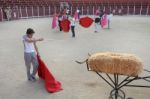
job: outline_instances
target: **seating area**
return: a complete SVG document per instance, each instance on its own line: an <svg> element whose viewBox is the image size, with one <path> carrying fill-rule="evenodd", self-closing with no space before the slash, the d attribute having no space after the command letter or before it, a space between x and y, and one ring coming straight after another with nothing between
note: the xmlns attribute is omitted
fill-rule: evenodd
<svg viewBox="0 0 150 99"><path fill-rule="evenodd" d="M2 21L6 20L6 17L4 9L5 9L8 7L10 7L12 11L12 20L22 18L41 17L49 16L54 14L55 12L58 13L61 9L60 5L63 1L64 2L68 3L69 6L72 14L75 12L76 8L79 8L81 12L82 15L92 15L96 12L94 11L99 8L105 10L106 13L113 12L114 15L150 15L150 1L148 0L0 0L0 21Z"/></svg>
<svg viewBox="0 0 150 99"><path fill-rule="evenodd" d="M148 5L150 2L149 0L0 0L0 6L4 6L8 5L15 6L13 5L26 6L32 6L30 5L34 6L32 5L38 6L36 5L41 6L39 5L44 6L42 5L46 6L51 5L55 5L53 4L59 5L60 2L68 2L75 6L82 5L90 6L91 5L93 6L98 5L96 6L103 5L118 5L123 4L121 5L126 4L132 4L137 5L141 4L144 5Z"/></svg>

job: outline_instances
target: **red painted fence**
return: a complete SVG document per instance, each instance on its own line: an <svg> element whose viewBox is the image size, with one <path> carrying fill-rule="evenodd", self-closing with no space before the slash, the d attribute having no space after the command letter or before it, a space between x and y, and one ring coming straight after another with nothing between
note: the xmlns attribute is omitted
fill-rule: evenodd
<svg viewBox="0 0 150 99"><path fill-rule="evenodd" d="M97 8L99 8L105 10L106 13L113 12L114 15L150 15L150 0L81 0L75 1L77 0L72 0L71 3L71 11L72 15L76 10L78 8L79 8L82 15L93 15L95 12ZM50 16L54 14L56 12L57 14L60 10L60 4L58 4L62 1L63 2L67 0L0 0L0 21L5 21L6 19L6 15L4 11L4 9L8 6L12 7L11 8L11 19L14 20L24 18L43 17Z"/></svg>

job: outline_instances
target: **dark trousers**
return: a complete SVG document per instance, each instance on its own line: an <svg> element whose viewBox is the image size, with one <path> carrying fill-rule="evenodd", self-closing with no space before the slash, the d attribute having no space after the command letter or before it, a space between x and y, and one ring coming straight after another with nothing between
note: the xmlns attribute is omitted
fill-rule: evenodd
<svg viewBox="0 0 150 99"><path fill-rule="evenodd" d="M61 22L59 19L58 22L60 31L62 31Z"/></svg>
<svg viewBox="0 0 150 99"><path fill-rule="evenodd" d="M108 29L110 29L110 20L108 20Z"/></svg>
<svg viewBox="0 0 150 99"><path fill-rule="evenodd" d="M67 14L67 20L69 18L69 14L67 12L66 16Z"/></svg>
<svg viewBox="0 0 150 99"><path fill-rule="evenodd" d="M72 36L73 37L75 37L75 29L74 31L75 27L76 26L71 26Z"/></svg>
<svg viewBox="0 0 150 99"><path fill-rule="evenodd" d="M80 20L80 13L78 13L78 17Z"/></svg>

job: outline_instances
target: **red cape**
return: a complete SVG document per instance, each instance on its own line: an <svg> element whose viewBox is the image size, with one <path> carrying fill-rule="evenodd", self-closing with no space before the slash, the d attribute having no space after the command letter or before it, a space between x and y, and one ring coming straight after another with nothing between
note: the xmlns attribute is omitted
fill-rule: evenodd
<svg viewBox="0 0 150 99"><path fill-rule="evenodd" d="M48 69L44 62L43 62L39 56L37 56L39 64L38 70L38 74L40 78L42 78L45 82L45 87L48 92L52 93L57 92L61 90L62 90L61 85L61 83L54 78L54 77Z"/></svg>
<svg viewBox="0 0 150 99"><path fill-rule="evenodd" d="M80 25L86 28L87 28L91 26L94 20L91 18L87 16L80 19Z"/></svg>
<svg viewBox="0 0 150 99"><path fill-rule="evenodd" d="M63 31L65 32L69 32L70 28L70 21L67 19L65 19L61 21L61 26Z"/></svg>

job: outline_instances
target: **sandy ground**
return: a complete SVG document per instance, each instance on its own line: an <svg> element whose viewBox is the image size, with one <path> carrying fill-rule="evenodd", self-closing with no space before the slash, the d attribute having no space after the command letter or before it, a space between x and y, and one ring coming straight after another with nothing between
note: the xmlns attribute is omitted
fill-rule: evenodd
<svg viewBox="0 0 150 99"><path fill-rule="evenodd" d="M106 29L100 29L99 33L94 33L94 24L88 29L83 28L79 25L77 25L76 30L76 38L72 38L70 32L68 33L59 32L58 29L52 30L51 27L51 23L52 19L47 18L20 20L8 22L1 22L0 25L0 87L0 99L108 99L109 93L111 89L106 83L93 72L88 72L85 64L81 65L74 62L76 60L83 60L87 58L89 53L93 53L107 51L123 52L136 54L137 56L141 57L144 62L145 68L150 69L150 43L150 17L140 16L114 16L112 21L110 30ZM53 94L49 93L45 90L43 81L37 77L38 81L34 83L27 81L26 76L26 69L24 63L23 54L23 50L22 37L25 33L28 27L34 28L36 32L35 36L45 38L45 41L38 43L39 50L42 58L44 60L48 67L55 76L62 84L64 90ZM150 89L134 88L126 88L122 89L126 92L127 97L132 97L135 99L150 99ZM141 84L145 84L144 82L140 82Z"/></svg>

